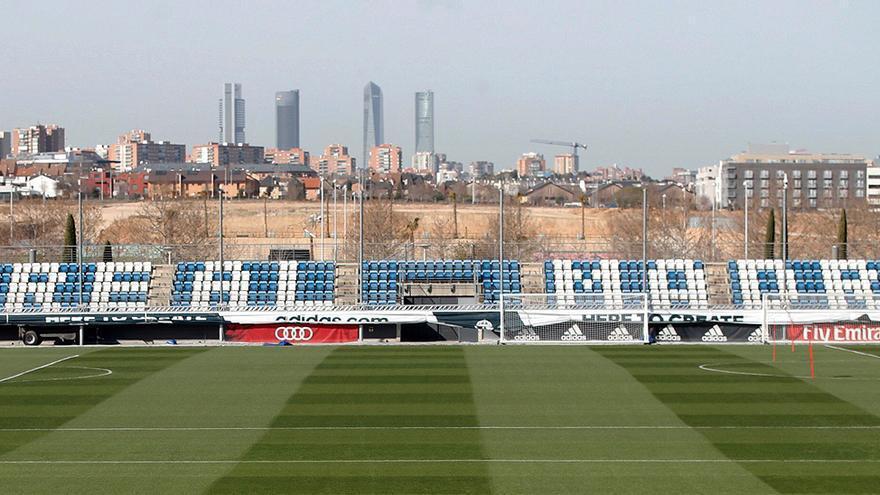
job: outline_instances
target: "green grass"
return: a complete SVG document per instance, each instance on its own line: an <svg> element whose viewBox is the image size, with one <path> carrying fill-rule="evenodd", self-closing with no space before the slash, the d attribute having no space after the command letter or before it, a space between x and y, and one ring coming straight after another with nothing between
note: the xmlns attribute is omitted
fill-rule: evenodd
<svg viewBox="0 0 880 495"><path fill-rule="evenodd" d="M425 346L407 347L36 348L0 350L0 379L74 354L78 357L0 383L0 483L3 493L524 493L875 493L880 491L880 358L816 346L816 379L810 379L806 347L778 347L775 363L767 346L508 346ZM880 356L880 347L862 346L849 348Z"/></svg>

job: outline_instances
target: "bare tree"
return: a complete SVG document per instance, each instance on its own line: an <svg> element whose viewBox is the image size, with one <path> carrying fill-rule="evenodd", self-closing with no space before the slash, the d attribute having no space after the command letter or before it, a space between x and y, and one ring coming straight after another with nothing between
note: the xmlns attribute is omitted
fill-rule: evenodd
<svg viewBox="0 0 880 495"><path fill-rule="evenodd" d="M206 256L205 247L214 243L214 238L204 236L205 213L203 203L196 201L161 199L153 199L142 204L138 215L144 223L148 230L146 237L153 244L159 244L167 246L173 246L178 256L203 258ZM216 224L216 214L214 214L215 221L209 223Z"/></svg>

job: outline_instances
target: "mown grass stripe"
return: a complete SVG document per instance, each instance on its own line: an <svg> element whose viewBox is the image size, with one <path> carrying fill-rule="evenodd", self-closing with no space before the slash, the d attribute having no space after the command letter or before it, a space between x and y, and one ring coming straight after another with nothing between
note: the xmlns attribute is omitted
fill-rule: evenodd
<svg viewBox="0 0 880 495"><path fill-rule="evenodd" d="M327 356L303 382L271 424L271 428L328 428L324 430L298 430L268 431L243 457L243 462L212 485L210 491L216 493L267 492L357 494L400 492L411 493L491 493L491 486L488 468L480 464L460 469L426 464L417 472L404 475L388 459L484 459L470 379L462 348L451 347L442 349L360 348L338 348ZM357 476L349 470L322 471L313 464L289 464L280 472L254 462L274 459L333 462L342 459L378 463L365 474ZM369 431L356 428L391 427L414 428L399 435L370 435ZM437 431L421 427L470 427L448 435L437 435Z"/></svg>
<svg viewBox="0 0 880 495"><path fill-rule="evenodd" d="M469 376L464 374L444 375L416 374L404 374L363 375L336 375L314 374L308 377L304 382L306 384L348 384L371 385L386 386L406 384L422 384L426 385L439 384L458 384L464 386L469 385Z"/></svg>
<svg viewBox="0 0 880 495"><path fill-rule="evenodd" d="M673 403L714 403L737 404L752 404L757 402L768 403L837 403L838 399L825 393L809 392L790 393L756 392L690 392L686 393L655 393L654 395L664 402Z"/></svg>
<svg viewBox="0 0 880 495"><path fill-rule="evenodd" d="M0 385L0 424L7 428L33 428L38 429L0 442L0 455L8 453L45 435L52 429L63 425L129 386L170 365L204 351L200 348L193 348L145 352L141 350L114 348L85 353L75 359L77 366L87 366L113 369L113 375L61 382L22 381L10 380ZM38 379L42 373L50 373L54 378L64 371L44 368L27 375L27 379ZM65 369L74 377L82 370Z"/></svg>
<svg viewBox="0 0 880 495"><path fill-rule="evenodd" d="M739 463L772 488L782 493L859 493L873 477L840 477L835 484L823 483L810 485L810 470L792 474L769 473L752 459L776 460L780 462L876 462L880 455L880 449L875 444L840 440L816 441L810 430L788 430L788 441L781 441L772 436L737 435L736 430L720 430L712 428L718 426L771 428L775 426L786 428L801 426L854 427L880 425L880 418L805 381L791 376L777 368L717 349L712 352L695 352L689 357L687 352L645 354L642 361L638 362L615 351L598 348L597 352L627 370L685 423L700 432L724 455ZM735 368L770 376L760 376L710 373L697 367L707 362L707 354L712 354L714 362L722 361ZM676 374L664 369L676 368ZM660 373L647 372L656 368ZM684 366L690 359L690 368Z"/></svg>
<svg viewBox="0 0 880 495"><path fill-rule="evenodd" d="M374 392L352 393L298 393L288 403L293 404L335 404L339 405L364 404L447 404L469 403L471 399L470 394L462 393L390 393Z"/></svg>

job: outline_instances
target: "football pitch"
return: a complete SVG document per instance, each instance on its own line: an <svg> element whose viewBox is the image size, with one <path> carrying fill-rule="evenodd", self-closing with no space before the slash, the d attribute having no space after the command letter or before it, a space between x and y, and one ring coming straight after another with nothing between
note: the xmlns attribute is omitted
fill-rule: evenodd
<svg viewBox="0 0 880 495"><path fill-rule="evenodd" d="M444 493L880 493L880 346L815 346L815 378L811 378L807 346L777 347L775 363L769 346L681 346L390 346L298 347L49 347L0 350L0 486L3 493Z"/></svg>

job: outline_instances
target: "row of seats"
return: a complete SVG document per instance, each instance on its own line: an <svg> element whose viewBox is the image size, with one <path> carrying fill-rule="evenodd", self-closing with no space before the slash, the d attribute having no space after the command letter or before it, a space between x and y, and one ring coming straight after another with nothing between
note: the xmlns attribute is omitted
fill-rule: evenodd
<svg viewBox="0 0 880 495"><path fill-rule="evenodd" d="M270 306L302 304L307 305L331 305L335 301L336 267L335 262L293 261L224 261L222 268L218 261L201 262L181 262L176 265L170 301L171 306L185 306L208 307L221 304L256 306Z"/></svg>
<svg viewBox="0 0 880 495"><path fill-rule="evenodd" d="M432 284L455 283L473 284L478 287L484 302L493 303L499 299L502 290L506 293L521 293L520 262L513 260L485 260L438 260L406 261L386 260L364 261L361 266L361 293L364 301L371 305L389 305L401 303L400 290L405 283L428 283Z"/></svg>
<svg viewBox="0 0 880 495"><path fill-rule="evenodd" d="M880 295L880 261L862 260L793 260L785 262L781 260L735 260L727 263L732 303L749 308L761 308L763 296L768 293L773 301L783 301L794 306L811 306L862 309L873 303L874 298Z"/></svg>
<svg viewBox="0 0 880 495"><path fill-rule="evenodd" d="M80 273L79 265L76 263L55 263L43 262L41 263L10 263L0 264L0 273L75 273ZM83 263L81 273L87 273L112 272L152 272L152 262L98 262L96 263Z"/></svg>
<svg viewBox="0 0 880 495"><path fill-rule="evenodd" d="M329 261L325 262L319 261L246 261L228 260L223 263L225 271L234 272L239 272L243 271L252 272L312 271L322 272L326 270L331 270L335 268L335 262ZM219 261L196 261L192 262L178 262L176 266L176 272L183 272L220 271L220 265Z"/></svg>
<svg viewBox="0 0 880 495"><path fill-rule="evenodd" d="M120 305L134 308L147 306L149 286L152 278L152 264L148 262L100 262L79 264L73 263L17 263L0 265L0 302L6 310L27 309L58 309L82 305L114 307Z"/></svg>
<svg viewBox="0 0 880 495"><path fill-rule="evenodd" d="M544 261L545 292L556 300L562 300L573 304L584 303L599 304L604 301L614 301L616 296L647 292L654 307L706 307L708 303L704 263L700 260L678 259L667 259L642 261L638 260L558 260Z"/></svg>

